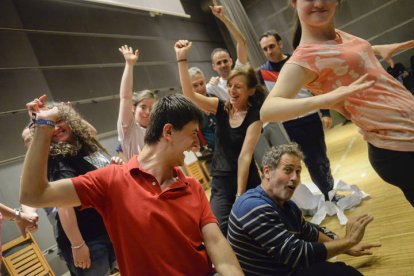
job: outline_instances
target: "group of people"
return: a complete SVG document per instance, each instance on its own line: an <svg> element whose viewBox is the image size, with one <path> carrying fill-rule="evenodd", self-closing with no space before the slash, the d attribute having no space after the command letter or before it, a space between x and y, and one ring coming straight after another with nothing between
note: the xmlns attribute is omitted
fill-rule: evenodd
<svg viewBox="0 0 414 276"><path fill-rule="evenodd" d="M280 36L274 32L265 32L259 42L268 61L256 71L248 63L246 42L243 36L215 0L211 9L213 14L224 23L237 43L237 59L232 70L233 61L227 49L215 49L212 54L212 68L220 75L207 82L201 69L188 67L188 56L192 43L186 40L178 40L174 46L183 94L171 95L159 99L149 90L133 93L133 69L140 52L124 44L119 50L126 61L120 87L120 104L117 126L119 139L125 159L110 165L110 157L96 138L96 130L67 103L47 103L44 95L26 104L32 124L22 134L28 149L23 167L20 198L24 212L9 210L2 214L21 221L21 229L35 230L37 218L35 208L43 207L51 218L59 248L72 275L106 275L110 273L116 259L122 275L151 274L181 274L268 275L361 275L357 270L342 263L325 261L343 252L353 256L372 254L371 249L380 244L361 244L367 225L374 219L368 213L348 221L345 237L333 240L304 219L300 210L291 198L300 181L301 161L305 161L313 180L327 200L338 200L332 192L333 182L322 128L330 128L329 109L334 109L355 123L368 142L370 162L379 175L386 181L401 188L410 204L414 204L413 176L409 168L414 162L414 96L382 68L375 55L388 59L398 50L414 47L414 41L387 45L372 46L366 41L336 29L333 23L337 0L290 0L298 16L297 46L292 55L284 53ZM214 151L211 166L212 186L210 203L201 185L192 178L185 176L179 167L184 164L184 152L198 150L200 146L200 130ZM258 170L253 153L262 134L263 123L282 121L290 139L295 142L267 149ZM322 121L316 111L321 109Z"/></svg>

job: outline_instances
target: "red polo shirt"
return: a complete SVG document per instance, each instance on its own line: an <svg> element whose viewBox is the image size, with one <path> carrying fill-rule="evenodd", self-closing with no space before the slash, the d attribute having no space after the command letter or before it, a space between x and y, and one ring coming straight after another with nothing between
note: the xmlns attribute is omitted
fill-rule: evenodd
<svg viewBox="0 0 414 276"><path fill-rule="evenodd" d="M210 223L217 223L201 185L195 179L186 177L179 168L173 168L177 181L162 192L156 178L142 170L135 155L126 165L112 165L72 179L76 191L84 208L93 207L100 213L113 243L121 275L207 275L212 273L211 264L204 246L201 231L202 227Z"/></svg>

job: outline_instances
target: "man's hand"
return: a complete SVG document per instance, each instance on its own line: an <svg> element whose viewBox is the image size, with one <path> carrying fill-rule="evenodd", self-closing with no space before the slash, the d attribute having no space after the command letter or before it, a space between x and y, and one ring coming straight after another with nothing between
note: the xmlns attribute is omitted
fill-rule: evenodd
<svg viewBox="0 0 414 276"><path fill-rule="evenodd" d="M210 8L213 14L222 21L226 20L226 16L224 11L224 7L218 4L217 0L213 0L213 4Z"/></svg>
<svg viewBox="0 0 414 276"><path fill-rule="evenodd" d="M177 61L184 60L186 60L188 55L188 53L193 43L187 40L179 40L175 43L174 48L176 53Z"/></svg>
<svg viewBox="0 0 414 276"><path fill-rule="evenodd" d="M220 77L216 76L215 77L211 77L210 81L209 79L209 84L212 85L217 86L219 82Z"/></svg>
<svg viewBox="0 0 414 276"><path fill-rule="evenodd" d="M121 157L117 156L112 156L110 162L110 164L116 164L120 165L125 164L124 160Z"/></svg>
<svg viewBox="0 0 414 276"><path fill-rule="evenodd" d="M20 215L15 221L23 237L26 237L26 231L34 232L37 230L38 226L37 227L38 215L35 213L29 214L22 212L20 212Z"/></svg>
<svg viewBox="0 0 414 276"><path fill-rule="evenodd" d="M132 47L128 47L128 45L125 45L120 48L119 49L119 50L123 55L125 59L126 63L127 63L130 65L135 65L139 58L139 51L138 49L134 52Z"/></svg>
<svg viewBox="0 0 414 276"><path fill-rule="evenodd" d="M379 243L372 243L370 244L358 244L346 251L345 254L347 254L351 256L356 256L371 255L373 254L371 250L369 249L377 247L381 247L381 244Z"/></svg>
<svg viewBox="0 0 414 276"><path fill-rule="evenodd" d="M75 266L83 269L87 269L90 268L91 264L91 261L89 247L85 244L78 248L72 248L72 252L74 264Z"/></svg>
<svg viewBox="0 0 414 276"><path fill-rule="evenodd" d="M368 214L366 214L353 218L349 220L346 226L346 233L344 239L347 239L353 247L358 244L359 244L363 237L365 232L365 230L368 224L373 221L374 217L373 216Z"/></svg>

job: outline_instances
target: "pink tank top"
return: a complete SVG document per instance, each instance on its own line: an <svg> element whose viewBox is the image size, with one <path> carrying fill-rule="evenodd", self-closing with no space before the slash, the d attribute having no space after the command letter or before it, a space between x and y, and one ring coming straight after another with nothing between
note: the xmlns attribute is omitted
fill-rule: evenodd
<svg viewBox="0 0 414 276"><path fill-rule="evenodd" d="M365 140L375 146L381 148L399 151L414 151L414 97L406 88L384 70L382 66L374 54L370 44L365 40L337 30L338 39L319 43L308 43L299 45L287 63L297 64L314 72L318 75L317 79L305 86L315 95L327 93L339 87L348 85L368 72L368 80L376 80L375 84L370 88L348 97L337 111L343 114L358 126Z"/></svg>

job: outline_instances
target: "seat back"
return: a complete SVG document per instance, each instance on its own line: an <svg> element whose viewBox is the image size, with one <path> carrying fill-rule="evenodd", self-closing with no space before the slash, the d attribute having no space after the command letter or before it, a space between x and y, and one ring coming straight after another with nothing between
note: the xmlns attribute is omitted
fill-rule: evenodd
<svg viewBox="0 0 414 276"><path fill-rule="evenodd" d="M3 256L3 263L5 268L10 275L16 275L21 276L47 275L54 276L54 274L42 253L37 243L33 237L31 233L27 233L26 238L22 237L22 236L5 244L2 246Z"/></svg>
<svg viewBox="0 0 414 276"><path fill-rule="evenodd" d="M198 161L196 161L192 163L184 166L186 172L188 176L194 177L200 184L202 184L204 189L207 189L209 186L209 182L207 178L203 172L203 170Z"/></svg>

